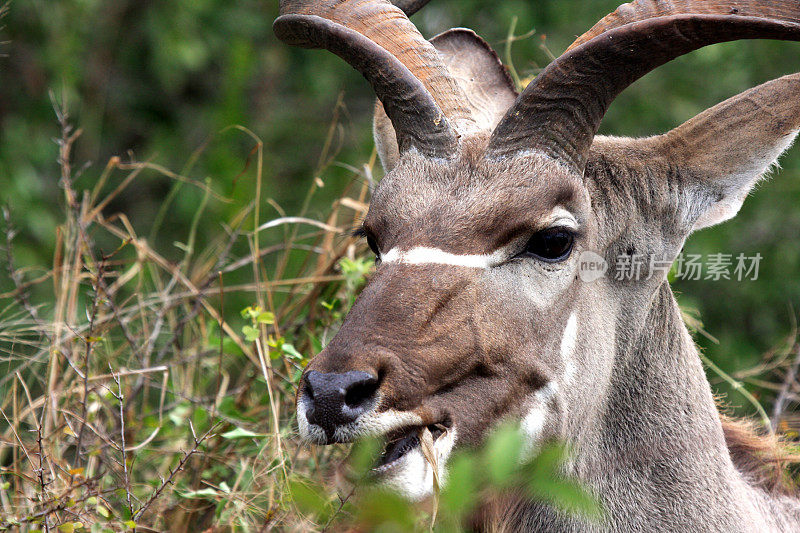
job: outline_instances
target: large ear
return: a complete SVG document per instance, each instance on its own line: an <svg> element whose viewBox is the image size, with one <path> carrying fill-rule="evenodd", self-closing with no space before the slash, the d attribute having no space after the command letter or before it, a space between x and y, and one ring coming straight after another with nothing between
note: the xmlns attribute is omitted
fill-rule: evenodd
<svg viewBox="0 0 800 533"><path fill-rule="evenodd" d="M689 182L686 192L690 204L699 215L693 226L693 230L715 225L731 218L737 214L746 196L754 186L777 162L779 156L791 146L800 129L800 74L794 74L771 81L740 94L704 112L664 135L660 139L661 149L669 162L684 170Z"/></svg>
<svg viewBox="0 0 800 533"><path fill-rule="evenodd" d="M472 112L478 130L492 131L516 99L517 95L513 82L498 56L486 41L469 29L457 28L443 33L429 40L434 46L453 77L464 92L467 105ZM383 166L386 173L395 166L399 156L395 132L379 101L377 100L373 125L375 142Z"/></svg>
<svg viewBox="0 0 800 533"><path fill-rule="evenodd" d="M606 157L624 153L628 166L647 167L652 173L652 179L668 179L658 174L667 172L680 177L682 210L692 231L718 224L735 216L755 184L775 166L780 155L791 146L800 129L800 74L794 74L771 81L733 97L707 110L667 133L659 136L643 139L597 138L591 151Z"/></svg>

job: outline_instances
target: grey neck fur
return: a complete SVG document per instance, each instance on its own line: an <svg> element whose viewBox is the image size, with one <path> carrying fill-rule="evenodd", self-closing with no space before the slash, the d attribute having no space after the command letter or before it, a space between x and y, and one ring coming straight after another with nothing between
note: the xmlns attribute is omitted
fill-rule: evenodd
<svg viewBox="0 0 800 533"><path fill-rule="evenodd" d="M680 311L668 284L664 282L658 287L648 308L640 316L629 316L618 323L615 360L606 401L593 421L585 419L573 442L577 454L571 472L601 497L608 516L604 523L594 524L568 517L543 504L520 501L502 513L508 531L593 531L759 532L795 532L800 519L800 501L790 497L769 494L750 483L731 461L714 399L694 344L681 318Z"/></svg>

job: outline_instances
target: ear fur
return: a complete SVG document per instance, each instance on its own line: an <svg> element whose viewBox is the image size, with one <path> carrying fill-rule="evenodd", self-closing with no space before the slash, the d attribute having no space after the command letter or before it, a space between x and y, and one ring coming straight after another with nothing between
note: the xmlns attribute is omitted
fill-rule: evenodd
<svg viewBox="0 0 800 533"><path fill-rule="evenodd" d="M592 147L594 153L620 162L631 169L646 170L653 178L667 182L667 173L678 177L680 209L687 227L694 231L726 221L736 215L751 189L776 166L778 158L792 145L800 129L800 74L794 74L771 81L737 95L707 110L665 134L649 138L635 139L597 136Z"/></svg>
<svg viewBox="0 0 800 533"><path fill-rule="evenodd" d="M457 27L430 39L445 64L467 97L467 103L480 130L492 131L506 111L514 102L517 96L513 82L498 56L486 42L471 30ZM391 170L400 158L394 128L386 115L380 102L376 101L373 132L378 153L385 171Z"/></svg>
<svg viewBox="0 0 800 533"><path fill-rule="evenodd" d="M656 147L673 167L681 169L686 176L686 192L688 201L698 215L693 225L693 231L720 223L736 215L748 193L775 166L780 155L792 145L800 129L800 74L794 74L771 81L740 94L711 108L664 135L656 138Z"/></svg>

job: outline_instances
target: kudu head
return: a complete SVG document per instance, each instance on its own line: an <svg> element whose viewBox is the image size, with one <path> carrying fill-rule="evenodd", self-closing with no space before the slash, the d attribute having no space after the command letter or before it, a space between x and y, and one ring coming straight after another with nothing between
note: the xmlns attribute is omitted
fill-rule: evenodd
<svg viewBox="0 0 800 533"><path fill-rule="evenodd" d="M331 50L361 72L378 94L374 134L387 175L376 188L361 231L380 262L333 341L306 368L297 397L300 435L314 443L349 442L368 435L384 436L388 443L376 471L386 483L417 499L431 492L434 476L419 447L418 433L426 427L432 432L441 475L453 446L477 444L500 419L518 419L533 445L544 438L569 438L601 416L617 352L634 338L651 298L666 279L666 269L653 269L654 260L671 263L692 231L733 217L749 190L791 143L800 126L796 103L800 96L800 76L783 77L720 104L665 135L646 139L594 138L602 117L617 94L657 66L708 44L745 38L800 39L800 5L795 1L639 1L621 6L548 66L519 96L494 51L471 31L457 28L427 42L407 18L426 1L350 0L283 0L274 31L288 44ZM608 275L589 282L579 274L585 252L595 252L610 265L635 254L645 257L639 277L620 279Z"/></svg>

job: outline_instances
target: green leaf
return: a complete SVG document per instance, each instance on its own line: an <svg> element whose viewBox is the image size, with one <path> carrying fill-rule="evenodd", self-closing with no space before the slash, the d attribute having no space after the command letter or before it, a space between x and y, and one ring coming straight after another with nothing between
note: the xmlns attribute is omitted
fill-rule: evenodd
<svg viewBox="0 0 800 533"><path fill-rule="evenodd" d="M417 521L418 513L413 504L397 494L379 490L372 490L363 494L357 509L357 522L364 530L371 531L379 530L386 531L414 531Z"/></svg>
<svg viewBox="0 0 800 533"><path fill-rule="evenodd" d="M542 448L539 454L530 464L525 466L524 470L528 483L528 489L531 496L549 502L567 512L580 514L590 519L599 519L603 513L602 507L599 502L590 492L574 481L564 478L562 473L564 463L568 458L568 450L564 445L552 444Z"/></svg>
<svg viewBox="0 0 800 533"><path fill-rule="evenodd" d="M135 529L137 526L136 522L132 520L128 520L128 521L123 522L123 525L131 529Z"/></svg>
<svg viewBox="0 0 800 533"><path fill-rule="evenodd" d="M309 339L312 349L312 353L319 353L323 348L322 341L316 336L312 334L309 334Z"/></svg>
<svg viewBox="0 0 800 533"><path fill-rule="evenodd" d="M300 360L304 359L303 355L299 353L296 349L292 344L284 343L281 347L282 352L291 359Z"/></svg>
<svg viewBox="0 0 800 533"><path fill-rule="evenodd" d="M458 516L462 516L471 509L477 500L478 492L478 483L476 479L476 460L472 453L463 452L456 455L449 461L447 482L440 497L440 504L444 513L448 513Z"/></svg>
<svg viewBox="0 0 800 533"><path fill-rule="evenodd" d="M275 324L275 315L270 312L261 312L257 317L257 322L263 324Z"/></svg>
<svg viewBox="0 0 800 533"><path fill-rule="evenodd" d="M523 446L523 437L518 428L510 424L505 424L493 433L486 444L485 455L490 481L499 486L505 486L511 482L511 478L519 467L520 457Z"/></svg>
<svg viewBox="0 0 800 533"><path fill-rule="evenodd" d="M271 347L276 349L284 343L284 341L282 337L276 339L271 336L269 336L267 340L267 345Z"/></svg>
<svg viewBox="0 0 800 533"><path fill-rule="evenodd" d="M180 427L186 424L186 421L189 417L192 411L191 405L187 403L181 403L174 407L168 414L169 419L174 425Z"/></svg>
<svg viewBox="0 0 800 533"><path fill-rule="evenodd" d="M259 330L255 327L248 325L241 328L247 342L254 342L259 338L260 334Z"/></svg>
<svg viewBox="0 0 800 533"><path fill-rule="evenodd" d="M329 501L321 487L315 485L310 483L304 483L297 480L293 480L289 482L290 492L293 500L302 512L316 516L328 510L329 505Z"/></svg>
<svg viewBox="0 0 800 533"><path fill-rule="evenodd" d="M596 498L574 481L553 478L548 480L532 480L529 487L532 496L548 501L567 512L582 514L588 518L599 519L602 515L602 507Z"/></svg>
<svg viewBox="0 0 800 533"><path fill-rule="evenodd" d="M567 450L563 445L555 444L549 444L541 449L536 457L523 468L530 473L530 477L541 479L545 479L552 478L559 475L559 470L566 461L568 457Z"/></svg>
<svg viewBox="0 0 800 533"><path fill-rule="evenodd" d="M222 434L221 437L230 440L234 439L247 438L254 438L266 436L263 434L258 434L248 430L241 428L237 427L237 428Z"/></svg>
<svg viewBox="0 0 800 533"><path fill-rule="evenodd" d="M207 498L205 497L215 498L220 496L219 492L212 488L206 488L193 491L189 491L179 494L183 497L188 499Z"/></svg>
<svg viewBox="0 0 800 533"><path fill-rule="evenodd" d="M254 320L261 314L262 310L259 306L248 306L241 311L241 316L246 319L250 320Z"/></svg>
<svg viewBox="0 0 800 533"><path fill-rule="evenodd" d="M382 447L381 441L375 437L370 437L359 440L355 443L351 449L348 459L348 463L353 470L356 477L361 478L368 474L374 465Z"/></svg>

